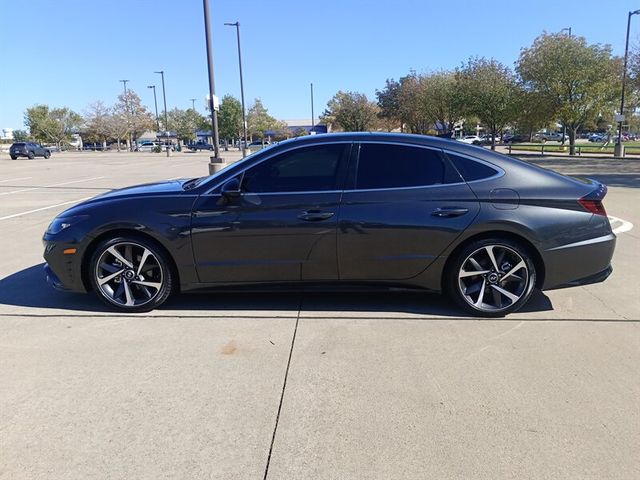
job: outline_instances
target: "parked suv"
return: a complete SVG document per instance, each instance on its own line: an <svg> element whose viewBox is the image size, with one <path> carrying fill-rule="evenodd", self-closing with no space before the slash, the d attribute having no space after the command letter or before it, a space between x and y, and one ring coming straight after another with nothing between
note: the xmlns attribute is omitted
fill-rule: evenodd
<svg viewBox="0 0 640 480"><path fill-rule="evenodd" d="M9 152L11 159L15 160L19 157L27 157L32 160L35 156L42 156L45 158L50 158L51 152L48 148L44 148L39 144L31 142L19 142L11 145Z"/></svg>
<svg viewBox="0 0 640 480"><path fill-rule="evenodd" d="M193 143L193 142L188 144L187 146L190 150L194 151L199 150L207 150L211 151L214 149L212 145L206 142L199 140L197 142Z"/></svg>

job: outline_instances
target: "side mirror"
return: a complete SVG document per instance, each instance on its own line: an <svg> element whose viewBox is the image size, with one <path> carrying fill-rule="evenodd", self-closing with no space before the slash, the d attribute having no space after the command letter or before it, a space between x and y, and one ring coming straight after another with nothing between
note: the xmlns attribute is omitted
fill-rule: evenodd
<svg viewBox="0 0 640 480"><path fill-rule="evenodd" d="M241 195L240 181L236 178L234 178L224 183L221 189L221 194L228 199L239 198Z"/></svg>

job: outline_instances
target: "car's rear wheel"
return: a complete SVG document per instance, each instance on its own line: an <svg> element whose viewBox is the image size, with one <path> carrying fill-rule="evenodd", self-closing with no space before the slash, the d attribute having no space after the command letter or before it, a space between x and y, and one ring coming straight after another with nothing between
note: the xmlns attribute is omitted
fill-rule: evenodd
<svg viewBox="0 0 640 480"><path fill-rule="evenodd" d="M27 156L28 156L29 159L34 159L35 156L33 152L30 151Z"/></svg>
<svg viewBox="0 0 640 480"><path fill-rule="evenodd" d="M10 155L10 156L12 160L16 160L18 157L14 155Z"/></svg>
<svg viewBox="0 0 640 480"><path fill-rule="evenodd" d="M94 252L90 260L90 280L93 288L100 300L109 306L125 312L143 312L152 310L165 302L171 293L173 285L173 278L170 262L163 250L153 242L138 237L117 237L101 242Z"/></svg>
<svg viewBox="0 0 640 480"><path fill-rule="evenodd" d="M456 256L448 267L446 287L450 296L466 311L476 316L497 317L504 316L517 310L527 303L532 294L536 279L535 266L526 248L511 239L489 238L474 242L464 247Z"/></svg>

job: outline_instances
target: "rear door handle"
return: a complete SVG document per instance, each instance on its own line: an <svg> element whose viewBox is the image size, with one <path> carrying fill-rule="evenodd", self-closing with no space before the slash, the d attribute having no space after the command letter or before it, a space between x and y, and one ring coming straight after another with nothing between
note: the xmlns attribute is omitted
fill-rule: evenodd
<svg viewBox="0 0 640 480"><path fill-rule="evenodd" d="M318 210L310 210L304 212L297 217L300 219L306 221L321 221L326 220L334 216L334 212L325 212Z"/></svg>
<svg viewBox="0 0 640 480"><path fill-rule="evenodd" d="M442 207L434 210L431 214L433 216L444 218L456 217L461 216L469 212L468 208L454 207Z"/></svg>

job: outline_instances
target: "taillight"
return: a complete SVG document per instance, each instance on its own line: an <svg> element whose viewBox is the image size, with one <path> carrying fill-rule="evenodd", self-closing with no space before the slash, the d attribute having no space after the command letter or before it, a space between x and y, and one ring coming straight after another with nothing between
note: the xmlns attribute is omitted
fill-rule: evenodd
<svg viewBox="0 0 640 480"><path fill-rule="evenodd" d="M585 210L596 215L607 216L606 211L604 206L601 200L594 200L588 199L583 197L577 201Z"/></svg>

